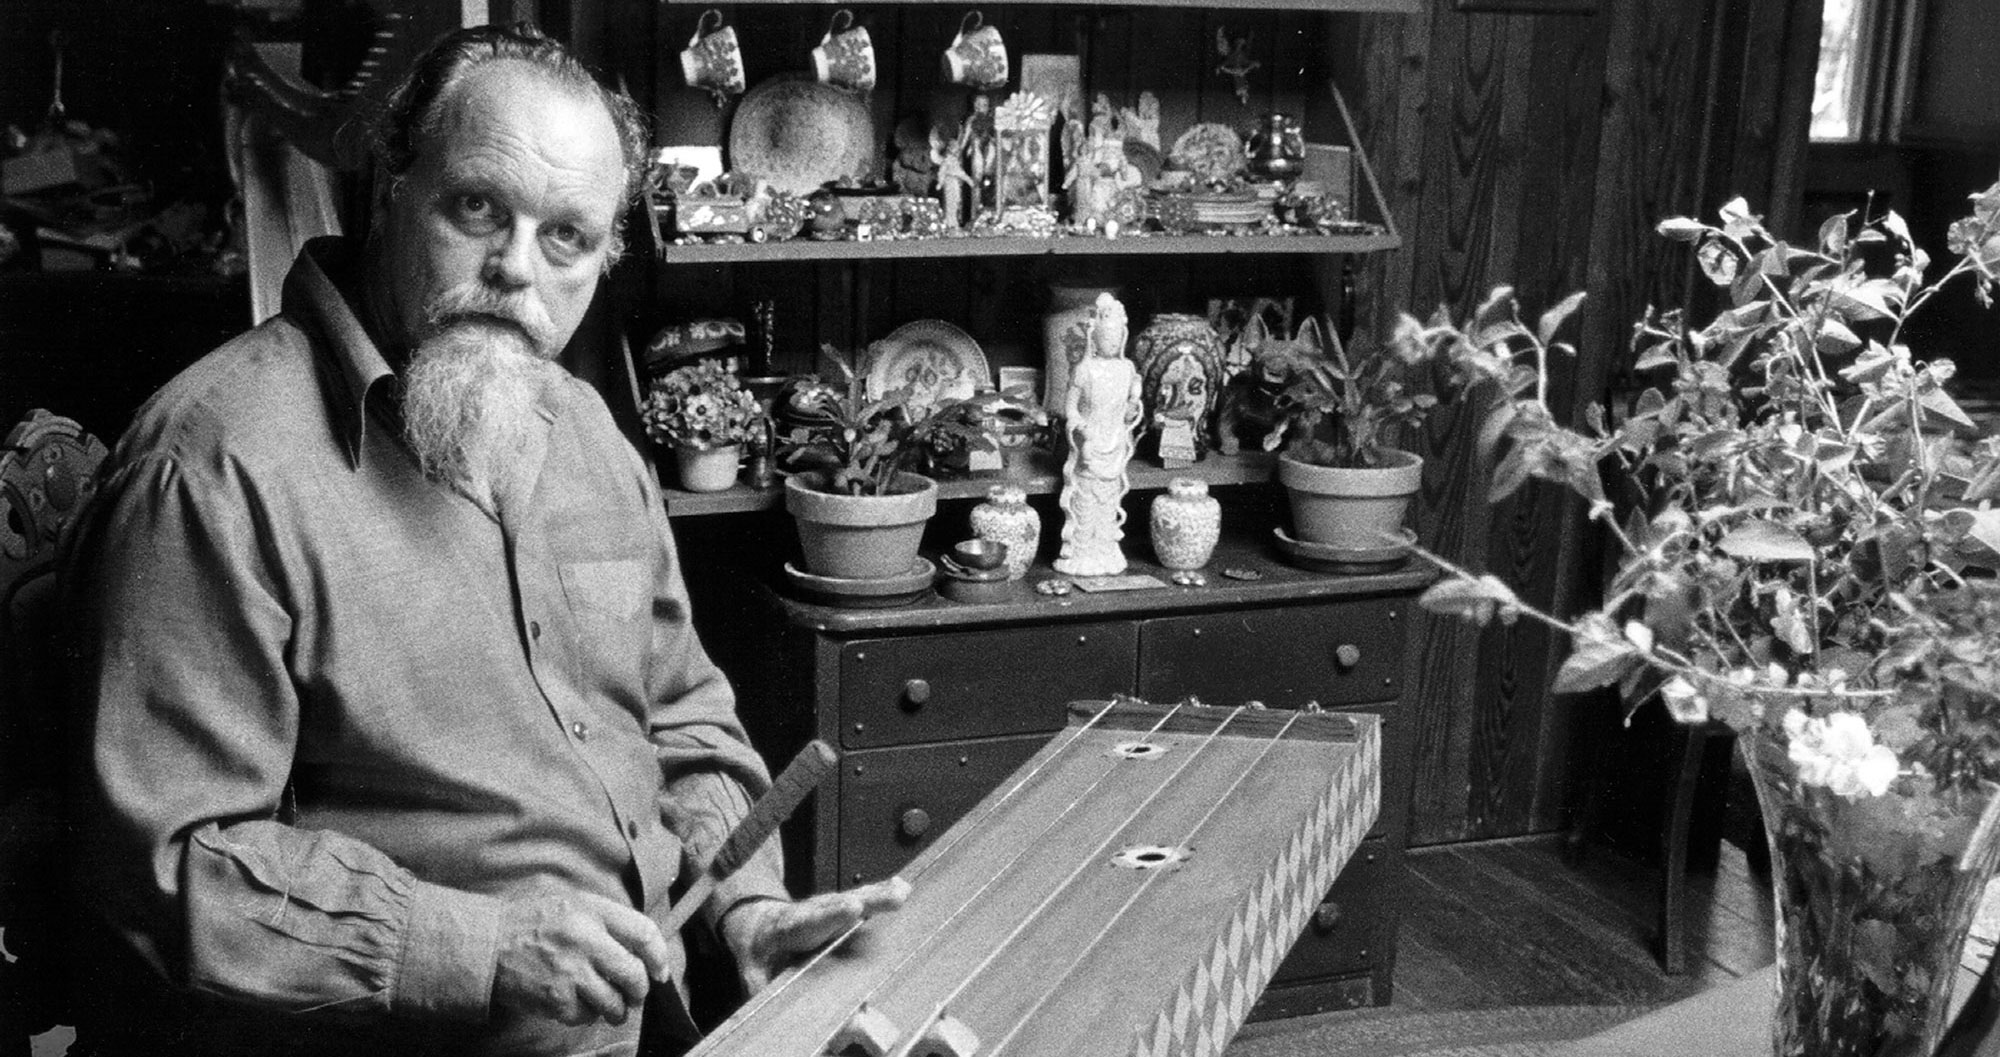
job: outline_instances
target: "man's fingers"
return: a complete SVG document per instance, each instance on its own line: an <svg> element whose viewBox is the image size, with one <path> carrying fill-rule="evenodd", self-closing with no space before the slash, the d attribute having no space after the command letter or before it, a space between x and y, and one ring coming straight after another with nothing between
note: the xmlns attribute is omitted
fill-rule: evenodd
<svg viewBox="0 0 2000 1057"><path fill-rule="evenodd" d="M601 896L585 893L585 898L599 913L605 928L612 938L642 961L645 975L656 981L665 982L671 974L670 946L655 922L645 914Z"/></svg>
<svg viewBox="0 0 2000 1057"><path fill-rule="evenodd" d="M893 911L901 907L907 899L911 890L909 883L900 876L894 876L886 880L862 886L849 890L861 903L864 916Z"/></svg>
<svg viewBox="0 0 2000 1057"><path fill-rule="evenodd" d="M574 983L579 1006L579 1018L565 1022L576 1024L588 1023L596 1018L615 1024L625 1023L631 1009L640 1003L628 1003L618 990L599 976L586 973L578 976ZM638 1002L643 1003L643 993Z"/></svg>

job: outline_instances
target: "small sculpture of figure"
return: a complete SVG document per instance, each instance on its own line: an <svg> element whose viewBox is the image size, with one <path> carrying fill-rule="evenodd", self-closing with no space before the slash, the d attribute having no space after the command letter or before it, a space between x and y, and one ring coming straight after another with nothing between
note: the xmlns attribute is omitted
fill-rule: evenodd
<svg viewBox="0 0 2000 1057"><path fill-rule="evenodd" d="M1159 100L1156 94L1150 91L1142 91L1138 97L1136 108L1120 108L1119 123L1121 131L1126 138L1144 143L1158 151L1162 148L1160 136L1161 117Z"/></svg>
<svg viewBox="0 0 2000 1057"><path fill-rule="evenodd" d="M972 112L966 123L969 134L962 149L963 164L972 184L971 211L975 216L985 209L992 193L997 159L997 142L992 99L983 92L972 96Z"/></svg>
<svg viewBox="0 0 2000 1057"><path fill-rule="evenodd" d="M1116 115L1108 94L1099 92L1092 104L1092 114L1089 124L1089 136L1094 140L1114 134Z"/></svg>
<svg viewBox="0 0 2000 1057"><path fill-rule="evenodd" d="M1125 153L1123 136L1113 133L1089 140L1087 156L1078 170L1071 194L1072 218L1082 225L1101 225L1115 217L1116 199L1121 191L1140 186L1144 177Z"/></svg>
<svg viewBox="0 0 2000 1057"><path fill-rule="evenodd" d="M1249 106L1248 75L1261 66L1261 62L1250 57L1249 53L1252 35L1247 33L1233 43L1229 40L1223 27L1218 26L1216 32L1216 50L1224 58L1215 71L1233 79L1234 93L1242 106Z"/></svg>
<svg viewBox="0 0 2000 1057"><path fill-rule="evenodd" d="M1063 178L1062 186L1066 188L1071 186L1079 169L1084 165L1087 140L1087 129L1083 121L1078 90L1073 84L1065 87L1063 96L1058 108L1062 119L1060 146Z"/></svg>
<svg viewBox="0 0 2000 1057"><path fill-rule="evenodd" d="M925 133L926 123L921 115L908 115L897 123L892 139L893 158L892 165L892 176L899 192L905 195L918 196L929 195L934 185L937 160L934 149L927 150Z"/></svg>
<svg viewBox="0 0 2000 1057"><path fill-rule="evenodd" d="M1107 576L1123 572L1127 563L1120 546L1125 513L1122 503L1130 484L1126 469L1134 449L1134 432L1143 415L1141 384L1135 365L1123 355L1128 330L1124 305L1107 293L1097 295L1091 323L1089 354L1074 370L1065 403L1065 425L1069 446L1060 505L1065 514L1061 552L1054 564L1057 571L1071 576Z"/></svg>
<svg viewBox="0 0 2000 1057"><path fill-rule="evenodd" d="M931 154L937 173L937 187L943 206L943 224L947 231L960 230L967 219L965 212L968 195L975 186L963 163L971 130L969 124L961 127L957 137L948 143L940 129L934 127L929 134Z"/></svg>

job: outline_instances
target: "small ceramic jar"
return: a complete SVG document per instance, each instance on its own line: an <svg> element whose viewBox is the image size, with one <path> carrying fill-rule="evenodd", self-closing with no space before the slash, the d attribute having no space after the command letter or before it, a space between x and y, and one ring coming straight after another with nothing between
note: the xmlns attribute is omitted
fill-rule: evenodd
<svg viewBox="0 0 2000 1057"><path fill-rule="evenodd" d="M987 500L974 507L970 514L970 526L976 538L1004 543L1008 548L1006 562L1009 580L1022 579L1032 564L1039 546L1041 522L1039 513L1027 504L1025 489L1012 485L995 485L989 489Z"/></svg>
<svg viewBox="0 0 2000 1057"><path fill-rule="evenodd" d="M1160 564L1165 568L1184 570L1198 569L1208 562L1220 538L1221 514L1219 501L1208 494L1207 484L1199 479L1175 478L1170 481L1166 492L1155 497L1150 508L1150 530L1152 543Z"/></svg>

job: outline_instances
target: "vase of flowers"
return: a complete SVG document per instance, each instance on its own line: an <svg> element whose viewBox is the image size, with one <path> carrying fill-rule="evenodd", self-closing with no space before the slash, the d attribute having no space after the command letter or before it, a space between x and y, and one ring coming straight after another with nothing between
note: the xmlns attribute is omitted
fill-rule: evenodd
<svg viewBox="0 0 2000 1057"><path fill-rule="evenodd" d="M681 486L689 491L710 492L726 490L734 484L744 445L761 436L767 425L763 407L740 380L710 360L674 369L652 381L641 411L647 435L656 443L674 450Z"/></svg>
<svg viewBox="0 0 2000 1057"><path fill-rule="evenodd" d="M1778 1016L1772 1033L1776 1055L1931 1054L1941 1037L1957 959L1985 883L1995 873L2000 758L2000 590L1988 575L2000 560L2000 439L1983 438L1947 392L1952 363L1918 356L1903 340L1904 322L1946 284L1970 276L1988 306L2000 261L2000 183L1973 198L1975 212L1950 229L1955 262L1928 283L1929 260L1896 214L1828 219L1812 249L1778 242L1739 199L1726 205L1716 225L1672 217L1657 230L1689 245L1730 306L1699 327L1678 311L1650 312L1634 331L1635 371L1664 377L1613 415L1592 407L1580 428L1561 423L1544 398L1555 333L1578 304L1572 297L1528 328L1509 289L1498 289L1465 325L1439 321L1428 336L1451 348L1457 369L1493 384L1494 498L1541 478L1577 492L1621 555L1597 608L1567 620L1527 605L1502 581L1429 555L1449 574L1423 596L1425 607L1482 621L1530 617L1568 633L1572 646L1552 685L1559 694L1617 686L1629 708L1657 696L1678 720L1730 724L1756 783L1770 847L1779 924ZM1632 490L1607 496L1607 478Z"/></svg>

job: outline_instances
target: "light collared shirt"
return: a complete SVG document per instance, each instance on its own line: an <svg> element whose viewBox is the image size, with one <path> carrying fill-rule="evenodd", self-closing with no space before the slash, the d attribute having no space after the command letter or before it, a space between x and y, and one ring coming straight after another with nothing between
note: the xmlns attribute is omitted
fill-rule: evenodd
<svg viewBox="0 0 2000 1057"><path fill-rule="evenodd" d="M309 244L286 279L282 314L197 362L148 402L117 447L71 558L71 594L83 643L78 681L89 756L81 792L81 887L95 910L192 1004L218 1053L230 1031L271 1052L302 1041L393 1039L470 1052L621 1052L637 1027L578 1032L490 1011L502 899L550 886L597 893L663 917L677 873L714 852L769 776L738 725L731 689L699 644L658 486L593 389L575 379L543 400L533 450L518 468L522 490L495 513L423 475L399 434L392 372L355 315L354 248L329 238ZM742 899L785 896L775 849L768 847L703 907L711 923Z"/></svg>

